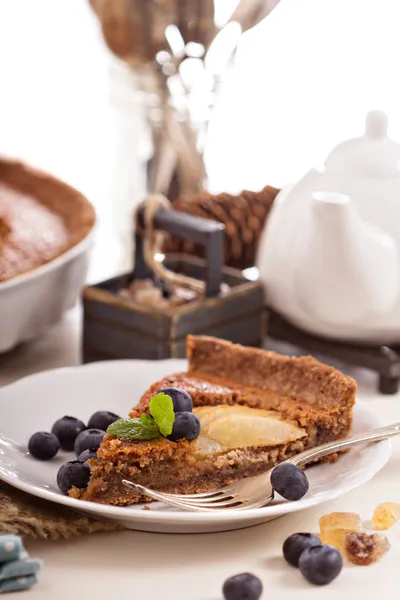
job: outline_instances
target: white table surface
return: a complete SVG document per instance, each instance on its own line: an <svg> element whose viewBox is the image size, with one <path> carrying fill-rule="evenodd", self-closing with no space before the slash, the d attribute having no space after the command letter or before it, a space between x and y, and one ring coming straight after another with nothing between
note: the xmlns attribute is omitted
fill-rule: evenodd
<svg viewBox="0 0 400 600"><path fill-rule="evenodd" d="M364 600L375 600L378 594L386 598L398 598L396 581L400 556L400 524L387 532L393 547L380 563L369 567L346 567L336 581L322 590L306 583L298 572L285 564L281 555L281 546L286 537L296 531L317 532L320 514L333 511L356 511L368 520L376 504L385 501L400 501L400 441L394 440L392 458L385 468L369 483L337 500L298 514L292 514L263 525L243 530L217 534L179 535L155 534L131 531L87 536L71 541L50 542L33 540L27 544L28 552L45 560L38 585L30 590L28 597L33 600L88 598L84 591L86 585L90 592L90 599L101 600L111 597L142 598L162 598L180 600L216 600L221 597L221 587L225 578L238 572L252 571L262 579L265 589L264 598L294 598L308 600L313 597L337 598L339 593ZM68 314L64 321L40 340L0 358L0 384L4 384L31 372L77 363L79 355L80 313L78 309ZM386 425L400 418L400 396L381 396L374 390L376 379L365 373L358 372L360 387L359 401L369 408Z"/></svg>
<svg viewBox="0 0 400 600"><path fill-rule="evenodd" d="M127 162L135 148L135 131L119 121L108 103L107 76L110 61L85 2L66 0L0 0L0 53L8 59L0 63L2 86L0 121L0 150L31 160L76 185L94 202L101 221L91 269L91 279L105 277L124 268L130 262L125 243L120 242L128 224L129 204L140 186ZM400 441L394 440L392 460L371 482L332 503L246 530L227 533L177 536L129 531L83 537L69 542L29 542L27 550L45 560L39 584L25 595L32 600L101 600L111 598L162 598L178 600L218 600L224 578L241 571L253 571L263 580L265 599L347 598L374 600L378 598L397 598L400 557L400 525L388 532L393 547L381 563L370 567L346 567L334 584L322 589L306 584L297 571L287 566L281 556L282 541L294 531L317 531L319 515L335 510L356 511L368 519L375 505L384 501L400 501ZM398 85L389 94L384 85L393 78L376 81L370 69L382 74L380 62L367 60L369 67L342 104L334 97L321 100L321 81L315 79L315 32L311 18L305 18L299 29L297 17L286 20L284 37L267 24L268 37L260 28L259 36L273 48L264 54L275 56L276 34L283 42L277 54L284 57L283 72L300 71L295 57L302 65L311 64L308 86L315 80L318 90L291 103L291 110L281 112L281 96L264 91L242 60L243 92L236 105L231 103L239 96L234 92L229 101L232 111L239 110L255 84L256 111L248 111L255 121L264 113L263 127L255 127L244 119L237 148L228 140L220 157L231 148L241 168L228 168L229 178L223 175L221 160L213 170L221 173L218 185L227 186L235 173L239 178L250 147L259 149L249 157L248 176L232 183L257 187L300 173L350 132L350 121L357 130L361 114L371 107L371 97L381 108L389 98L398 107ZM0 386L37 371L79 362L80 311L78 307L40 340L0 357ZM325 36L337 36L331 17L348 22L352 33L362 6L364 18L385 18L374 3L325 1L326 21L320 22L320 37L338 60L338 45ZM386 424L400 419L400 395L387 397L376 394L374 378L359 374L360 400ZM319 71L329 77L346 69L349 51L346 45L354 46L353 34L341 39L342 67ZM274 81L274 68L282 69L275 60L265 62L262 53L258 53L253 72L273 69L265 77ZM319 110L317 122L329 123L328 133L318 126L310 138L308 123ZM291 34L300 36L295 45L299 52L286 51L287 26ZM382 34L379 47L398 39L394 17L392 36ZM366 26L364 47L376 53L377 45L370 45L370 29ZM277 136L268 154L264 156L264 138ZM300 53L308 39L312 61ZM285 97L290 90L289 77L280 83ZM341 83L324 87L341 95ZM307 7L316 11L319 1L309 0ZM346 86L354 79L352 61ZM340 5L347 16L345 20L335 8ZM290 2L282 0L282 10L288 9ZM399 56L389 48L384 56ZM246 141L246 132L252 133L251 143Z"/></svg>

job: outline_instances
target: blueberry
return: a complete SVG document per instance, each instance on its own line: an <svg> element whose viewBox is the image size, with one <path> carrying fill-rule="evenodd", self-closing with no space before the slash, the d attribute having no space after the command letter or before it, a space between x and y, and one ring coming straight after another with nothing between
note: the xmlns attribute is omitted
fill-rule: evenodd
<svg viewBox="0 0 400 600"><path fill-rule="evenodd" d="M90 449L96 451L97 451L103 438L106 433L105 431L93 428L82 431L77 437L75 442L74 449L76 455L80 456L84 450Z"/></svg>
<svg viewBox="0 0 400 600"><path fill-rule="evenodd" d="M60 444L58 439L53 433L43 432L37 432L30 437L28 444L28 449L31 455L35 458L41 460L50 460L56 455L60 448Z"/></svg>
<svg viewBox="0 0 400 600"><path fill-rule="evenodd" d="M321 542L317 536L307 533L295 533L288 537L283 544L283 556L288 563L293 566L298 567L299 558L303 551L311 547L320 546Z"/></svg>
<svg viewBox="0 0 400 600"><path fill-rule="evenodd" d="M159 390L157 393L163 393L171 397L173 404L175 413L184 412L191 412L193 408L193 402L191 397L185 390L173 387L170 387Z"/></svg>
<svg viewBox="0 0 400 600"><path fill-rule="evenodd" d="M95 458L93 459L97 458L97 453L95 449L86 449L78 456L77 460L80 462L85 462L89 460Z"/></svg>
<svg viewBox="0 0 400 600"><path fill-rule="evenodd" d="M93 428L102 430L106 431L109 425L122 418L117 415L111 412L107 411L96 411L90 418L88 424L88 429Z"/></svg>
<svg viewBox="0 0 400 600"><path fill-rule="evenodd" d="M60 490L64 493L67 493L74 485L78 488L86 488L90 477L90 468L87 463L76 461L70 461L63 465L59 470L57 474L57 484Z"/></svg>
<svg viewBox="0 0 400 600"><path fill-rule="evenodd" d="M226 600L258 600L262 593L262 584L259 578L252 574L248 573L243 573L231 577L226 580L223 586L223 595Z"/></svg>
<svg viewBox="0 0 400 600"><path fill-rule="evenodd" d="M180 439L184 438L189 441L193 440L199 436L201 426L198 417L194 414L190 412L178 412L175 416L172 432L167 438L173 441L177 441Z"/></svg>
<svg viewBox="0 0 400 600"><path fill-rule="evenodd" d="M306 549L302 553L299 560L299 569L303 576L311 583L318 585L325 585L329 583L339 575L343 565L343 561L340 552L332 546L326 545L321 545Z"/></svg>
<svg viewBox="0 0 400 600"><path fill-rule="evenodd" d="M271 484L274 490L283 497L288 500L295 501L301 499L307 492L309 488L309 482L304 472L298 466L288 463L282 463L273 469L271 476Z"/></svg>
<svg viewBox="0 0 400 600"><path fill-rule="evenodd" d="M86 427L83 422L74 417L69 416L65 416L55 422L52 428L52 432L59 440L61 448L66 451L70 451L74 449L75 440L79 433L83 431Z"/></svg>

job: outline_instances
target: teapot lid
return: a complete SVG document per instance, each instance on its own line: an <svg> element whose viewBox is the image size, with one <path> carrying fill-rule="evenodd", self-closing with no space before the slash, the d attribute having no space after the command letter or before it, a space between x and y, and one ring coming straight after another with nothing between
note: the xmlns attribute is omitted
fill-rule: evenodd
<svg viewBox="0 0 400 600"><path fill-rule="evenodd" d="M400 177L400 144L390 139L387 135L387 129L388 119L386 114L380 111L372 111L367 114L365 132L363 136L345 141L334 148L325 161L325 171L337 175L368 178L387 178Z"/></svg>

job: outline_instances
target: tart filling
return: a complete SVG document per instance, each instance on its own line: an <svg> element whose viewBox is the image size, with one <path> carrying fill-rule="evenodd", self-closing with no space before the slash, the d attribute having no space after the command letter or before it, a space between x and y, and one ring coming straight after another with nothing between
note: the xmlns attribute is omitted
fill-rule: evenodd
<svg viewBox="0 0 400 600"><path fill-rule="evenodd" d="M0 159L0 283L27 272L49 262L79 243L93 228L95 220L94 210L88 200L77 191L60 181L50 176L14 161Z"/></svg>

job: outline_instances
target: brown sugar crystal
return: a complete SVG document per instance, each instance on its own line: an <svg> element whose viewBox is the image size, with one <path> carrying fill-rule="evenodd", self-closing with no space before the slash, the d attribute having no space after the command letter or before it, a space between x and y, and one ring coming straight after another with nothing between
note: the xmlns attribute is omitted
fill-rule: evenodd
<svg viewBox="0 0 400 600"><path fill-rule="evenodd" d="M390 544L388 540L385 536L378 534L369 534L365 532L348 532L342 539L341 550L346 559L354 564L362 566L366 566L378 561L390 548Z"/></svg>

